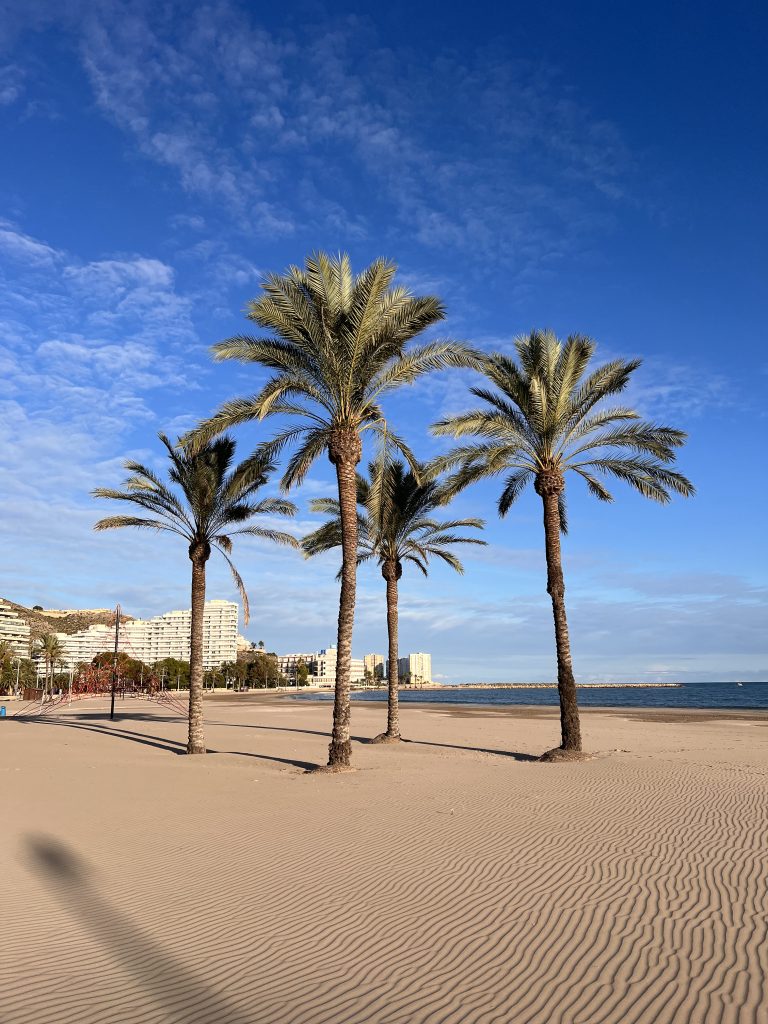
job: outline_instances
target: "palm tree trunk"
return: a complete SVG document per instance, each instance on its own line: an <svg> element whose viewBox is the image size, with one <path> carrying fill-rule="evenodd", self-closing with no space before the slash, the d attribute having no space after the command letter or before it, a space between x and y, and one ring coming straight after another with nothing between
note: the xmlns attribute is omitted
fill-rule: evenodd
<svg viewBox="0 0 768 1024"><path fill-rule="evenodd" d="M350 703L351 655L356 593L357 546L358 540L356 467L361 455L361 443L357 432L349 430L338 430L329 446L329 457L336 467L342 535L342 561L337 643L337 655L332 737L329 747L329 767L347 767L350 763L351 748L350 733L351 707Z"/></svg>
<svg viewBox="0 0 768 1024"><path fill-rule="evenodd" d="M400 565L389 559L382 566L382 574L386 581L387 625L388 631L388 704L387 729L381 739L400 739L399 718L399 683L398 660L398 580L402 572Z"/></svg>
<svg viewBox="0 0 768 1024"><path fill-rule="evenodd" d="M187 754L206 754L204 732L203 699L203 648L204 614L206 585L205 568L207 557L202 547L190 545L190 557L192 561L191 629L190 646L190 680L189 703L188 740Z"/></svg>
<svg viewBox="0 0 768 1024"><path fill-rule="evenodd" d="M536 488L543 500L545 542L547 569L547 590L551 597L555 628L561 725L561 750L578 752L582 750L579 714L576 689L572 663L564 597L565 592L560 541L561 524L559 510L559 496L563 489L564 483L561 477L541 476L537 479Z"/></svg>

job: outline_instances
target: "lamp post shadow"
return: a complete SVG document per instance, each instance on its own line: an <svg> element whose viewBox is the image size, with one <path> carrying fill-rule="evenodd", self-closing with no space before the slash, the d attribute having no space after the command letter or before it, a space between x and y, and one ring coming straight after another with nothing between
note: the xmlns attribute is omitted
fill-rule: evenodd
<svg viewBox="0 0 768 1024"><path fill-rule="evenodd" d="M249 1024L253 1015L241 1012L178 960L171 956L125 913L113 907L94 885L94 870L69 847L51 836L35 835L26 837L24 853L28 862L60 904L84 927L103 949L109 952L115 965L129 976L163 1011L163 1020L188 1024L193 1021L221 1024Z"/></svg>

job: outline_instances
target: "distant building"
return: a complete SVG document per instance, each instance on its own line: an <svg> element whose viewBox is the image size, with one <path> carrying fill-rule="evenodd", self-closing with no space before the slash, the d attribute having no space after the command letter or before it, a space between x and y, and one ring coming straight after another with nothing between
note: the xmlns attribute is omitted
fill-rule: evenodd
<svg viewBox="0 0 768 1024"><path fill-rule="evenodd" d="M311 653L298 653L282 655L277 655L278 666L279 672L290 680L294 679L297 672L299 664L302 663L306 665L310 674L313 674L317 654L313 652Z"/></svg>
<svg viewBox="0 0 768 1024"><path fill-rule="evenodd" d="M398 674L400 679L413 686L426 685L431 685L432 677L431 654L419 652L410 654L398 659Z"/></svg>
<svg viewBox="0 0 768 1024"><path fill-rule="evenodd" d="M76 615L103 615L113 613L115 609L101 608L96 608L92 609L45 609L40 613L49 618L63 618Z"/></svg>
<svg viewBox="0 0 768 1024"><path fill-rule="evenodd" d="M363 662L365 677L374 680L379 680L384 678L385 672L385 659L383 655L377 654L369 654L364 656Z"/></svg>
<svg viewBox="0 0 768 1024"><path fill-rule="evenodd" d="M17 656L24 658L28 658L30 654L30 625L18 615L9 604L4 601L0 600L0 642L6 641L14 651Z"/></svg>
<svg viewBox="0 0 768 1024"><path fill-rule="evenodd" d="M337 649L334 645L318 652L278 655L279 672L293 680L299 662L303 661L309 670L308 683L315 686L330 687L335 686L336 678L336 665ZM364 659L351 658L351 683L364 681Z"/></svg>
<svg viewBox="0 0 768 1024"><path fill-rule="evenodd" d="M320 651L315 657L314 665L310 669L309 682L319 686L335 686L336 680L336 669L337 647L333 645ZM350 683L362 682L364 678L364 666L363 659L351 658Z"/></svg>
<svg viewBox="0 0 768 1024"><path fill-rule="evenodd" d="M191 609L168 612L146 620L135 619L121 623L117 648L130 656L150 665L166 658L188 661L190 657ZM203 670L215 668L225 662L236 661L239 605L231 601L212 600L205 603L203 633ZM115 625L95 624L74 634L57 633L64 650L62 662L66 669L73 668L80 662L90 662L96 655L115 649Z"/></svg>

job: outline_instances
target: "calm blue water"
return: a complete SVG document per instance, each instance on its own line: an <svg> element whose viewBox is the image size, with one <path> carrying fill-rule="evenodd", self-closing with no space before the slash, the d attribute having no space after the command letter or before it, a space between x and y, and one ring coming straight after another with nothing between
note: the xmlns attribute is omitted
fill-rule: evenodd
<svg viewBox="0 0 768 1024"><path fill-rule="evenodd" d="M727 709L742 710L768 710L768 682L746 682L740 686L733 682L686 683L678 688L662 688L658 689L593 687L578 689L579 704L584 707L671 708ZM498 705L535 705L552 706L558 704L557 689L474 689L458 689L444 690L400 691L400 702ZM355 701L386 701L386 691L352 693ZM297 699L332 699L332 694L304 695Z"/></svg>

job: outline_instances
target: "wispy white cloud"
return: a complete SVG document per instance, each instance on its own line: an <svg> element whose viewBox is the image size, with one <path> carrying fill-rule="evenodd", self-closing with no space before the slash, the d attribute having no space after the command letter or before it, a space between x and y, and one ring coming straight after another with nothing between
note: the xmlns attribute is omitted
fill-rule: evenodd
<svg viewBox="0 0 768 1024"><path fill-rule="evenodd" d="M38 266L52 264L60 260L60 255L54 248L31 237L20 231L15 230L9 222L0 220L0 251L5 258L13 260L22 264L32 264Z"/></svg>
<svg viewBox="0 0 768 1024"><path fill-rule="evenodd" d="M0 235L0 317L0 361L5 389L0 408L0 440L4 527L22 542L34 525L40 540L69 534L70 524L80 524L90 504L89 490L104 481L130 446L134 433L157 429L163 422L156 406L165 407L169 390L189 391L197 385L194 364L188 350L197 340L190 316L190 301L176 290L173 269L159 260L131 255L85 262L5 222Z"/></svg>
<svg viewBox="0 0 768 1024"><path fill-rule="evenodd" d="M279 238L310 231L347 246L370 237L369 196L388 214L390 239L401 235L429 250L473 251L515 269L514 289L524 288L527 274L544 272L579 240L610 225L611 209L630 192L634 161L615 126L590 111L558 71L539 62L513 60L500 49L430 53L384 46L371 22L359 17L340 17L290 31L267 30L253 12L226 1L172 17L152 4L103 1L60 11L59 22L76 42L100 111L128 134L144 156L174 173L186 192L226 208L239 230ZM354 196L362 192L368 197L355 208ZM40 25L40 17L30 12L31 25Z"/></svg>
<svg viewBox="0 0 768 1024"><path fill-rule="evenodd" d="M17 102L22 96L24 89L24 80L25 76L22 68L15 64L10 64L5 66L0 66L0 107L9 106Z"/></svg>

